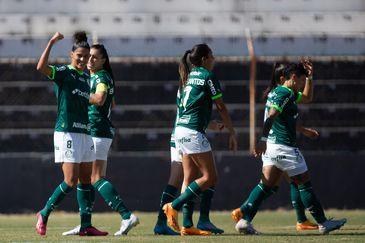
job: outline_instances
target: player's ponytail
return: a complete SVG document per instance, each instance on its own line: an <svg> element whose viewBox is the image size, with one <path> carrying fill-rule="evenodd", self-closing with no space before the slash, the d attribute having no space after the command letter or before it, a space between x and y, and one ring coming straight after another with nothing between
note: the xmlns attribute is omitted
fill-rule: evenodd
<svg viewBox="0 0 365 243"><path fill-rule="evenodd" d="M262 98L264 102L267 98L269 93L275 88L279 85L280 85L281 80L280 78L285 75L284 74L285 65L283 64L278 63L274 63L273 68L272 74L270 82L268 86L263 93L263 94Z"/></svg>
<svg viewBox="0 0 365 243"><path fill-rule="evenodd" d="M192 66L198 67L202 65L202 59L203 57L208 58L210 53L212 52L209 46L208 45L203 43L204 44L198 44L194 46L191 50L187 50L184 54L180 61L179 65L180 83L180 88L184 86L185 86L186 83Z"/></svg>
<svg viewBox="0 0 365 243"><path fill-rule="evenodd" d="M105 60L104 64L103 65L103 69L106 70L114 82L114 77L112 69L110 63L108 54L106 49L103 44L95 44L90 47L93 49L97 49Z"/></svg>
<svg viewBox="0 0 365 243"><path fill-rule="evenodd" d="M85 31L77 31L79 32L75 32L73 36L73 43L74 43L72 47L72 51L74 51L79 48L83 48L90 49L90 47L87 41L87 36Z"/></svg>
<svg viewBox="0 0 365 243"><path fill-rule="evenodd" d="M179 71L180 79L179 88L180 88L184 87L187 81L190 70L190 66L189 63L190 63L189 59L189 55L191 52L191 50L187 50L184 54L183 56L180 60L179 67Z"/></svg>

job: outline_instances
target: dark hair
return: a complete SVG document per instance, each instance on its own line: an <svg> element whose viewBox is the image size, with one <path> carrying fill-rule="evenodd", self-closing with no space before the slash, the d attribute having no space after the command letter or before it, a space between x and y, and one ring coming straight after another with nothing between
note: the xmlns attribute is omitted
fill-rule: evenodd
<svg viewBox="0 0 365 243"><path fill-rule="evenodd" d="M294 74L299 77L300 76L304 75L307 76L307 71L304 67L302 63L290 63L292 64L288 64L284 70L284 76L286 80L290 79L293 74Z"/></svg>
<svg viewBox="0 0 365 243"><path fill-rule="evenodd" d="M285 65L280 63L274 63L272 73L271 80L269 85L265 90L263 93L262 99L265 101L266 100L268 95L276 86L280 84L280 77L285 75L284 74Z"/></svg>
<svg viewBox="0 0 365 243"><path fill-rule="evenodd" d="M106 70L114 82L114 77L112 69L110 63L108 54L106 49L103 44L94 44L90 47L93 49L97 49L101 53L102 57L106 59L103 65L103 69Z"/></svg>
<svg viewBox="0 0 365 243"><path fill-rule="evenodd" d="M191 50L187 50L184 54L180 61L179 65L180 83L180 88L184 86L186 84L190 70L191 70L191 66L201 66L203 57L208 57L210 52L212 52L209 46L208 45L203 43L204 44L199 44L194 46Z"/></svg>
<svg viewBox="0 0 365 243"><path fill-rule="evenodd" d="M87 36L85 31L77 31L79 32L75 32L73 36L73 41L74 43L72 47L72 51L74 51L79 48L83 48L90 49L90 47L87 41Z"/></svg>

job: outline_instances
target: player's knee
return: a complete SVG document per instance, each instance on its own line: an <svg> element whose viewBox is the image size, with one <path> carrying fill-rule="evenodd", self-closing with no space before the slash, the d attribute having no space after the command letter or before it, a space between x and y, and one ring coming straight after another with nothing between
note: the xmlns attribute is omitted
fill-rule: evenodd
<svg viewBox="0 0 365 243"><path fill-rule="evenodd" d="M70 187L74 187L72 188L76 187L76 186L78 182L78 178L76 177L72 177L70 178L65 178L65 180L64 180L66 184Z"/></svg>

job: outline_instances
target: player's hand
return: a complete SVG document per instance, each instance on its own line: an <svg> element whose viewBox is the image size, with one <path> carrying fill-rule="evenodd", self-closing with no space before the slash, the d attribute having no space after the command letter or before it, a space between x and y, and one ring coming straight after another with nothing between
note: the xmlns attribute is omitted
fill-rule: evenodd
<svg viewBox="0 0 365 243"><path fill-rule="evenodd" d="M309 58L304 58L300 61L302 62L303 66L307 72L308 77L312 77L313 75L313 65Z"/></svg>
<svg viewBox="0 0 365 243"><path fill-rule="evenodd" d="M59 41L60 39L61 41L64 37L60 32L56 32L52 37L50 40L50 42L54 43L53 44Z"/></svg>
<svg viewBox="0 0 365 243"><path fill-rule="evenodd" d="M254 149L253 154L255 157L259 157L264 153L266 152L266 141L259 141L256 145Z"/></svg>
<svg viewBox="0 0 365 243"><path fill-rule="evenodd" d="M305 128L302 130L302 134L307 137L313 139L317 139L320 135L318 131L314 129L310 128Z"/></svg>
<svg viewBox="0 0 365 243"><path fill-rule="evenodd" d="M222 131L224 128L225 127L224 124L218 121L214 120L212 120L209 125L209 129L216 131Z"/></svg>
<svg viewBox="0 0 365 243"><path fill-rule="evenodd" d="M229 149L235 152L236 150L237 152L238 146L237 139L235 134L233 133L232 132L229 136Z"/></svg>

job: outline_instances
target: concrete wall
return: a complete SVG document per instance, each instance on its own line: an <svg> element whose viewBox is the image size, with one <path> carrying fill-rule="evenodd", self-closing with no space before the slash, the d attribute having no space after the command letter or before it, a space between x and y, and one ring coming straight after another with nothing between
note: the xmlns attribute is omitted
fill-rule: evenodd
<svg viewBox="0 0 365 243"><path fill-rule="evenodd" d="M62 180L61 168L50 160L26 159L11 159L1 158L0 182L2 186L0 194L0 213L28 212L34 212L42 207L54 189ZM313 186L320 200L325 208L365 208L365 185L362 177L365 170L364 154L347 154L305 156L311 172ZM156 211L158 207L161 192L167 181L169 173L169 153L162 157L111 157L109 162L108 173L110 181L116 186L126 204L133 210ZM219 175L219 179L213 204L213 210L229 210L238 206L245 200L253 186L257 184L260 175L261 165L260 161L248 156L224 156L216 158ZM288 184L284 183L277 194L264 203L263 208L274 209L280 207L291 208ZM63 202L59 208L60 210L77 211L77 203L74 190ZM98 194L95 209L95 211L110 211Z"/></svg>

